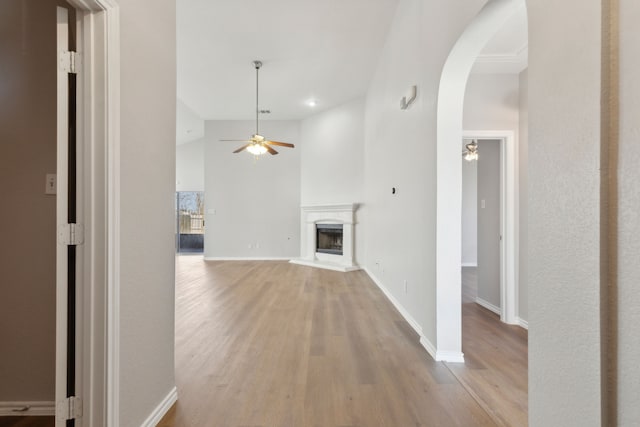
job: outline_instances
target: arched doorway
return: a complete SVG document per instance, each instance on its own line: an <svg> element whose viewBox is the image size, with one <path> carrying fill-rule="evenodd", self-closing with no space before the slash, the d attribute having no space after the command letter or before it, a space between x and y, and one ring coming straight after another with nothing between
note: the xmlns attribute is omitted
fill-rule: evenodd
<svg viewBox="0 0 640 427"><path fill-rule="evenodd" d="M461 245L461 204L462 184L461 180L460 143L463 137L463 112L465 89L473 64L483 48L500 27L521 7L525 4L525 0L490 0L483 8L462 34L452 49L443 68L438 94L437 115L437 255L436 263L437 341L436 359L463 363L460 301L461 295L460 263ZM514 308L515 298L513 291L515 284L515 262L511 262L511 268L506 273L507 288L511 287L511 291L507 290L503 321L510 323L516 323ZM516 243L517 222L512 210L511 221L507 218L508 225L506 246L512 246L507 250L513 253Z"/></svg>

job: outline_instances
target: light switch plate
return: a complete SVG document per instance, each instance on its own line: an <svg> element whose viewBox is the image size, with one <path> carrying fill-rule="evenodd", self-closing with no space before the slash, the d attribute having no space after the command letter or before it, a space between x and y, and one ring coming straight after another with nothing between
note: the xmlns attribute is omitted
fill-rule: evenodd
<svg viewBox="0 0 640 427"><path fill-rule="evenodd" d="M46 174L46 183L45 194L50 194L54 195L56 194L57 184L57 179L56 174Z"/></svg>

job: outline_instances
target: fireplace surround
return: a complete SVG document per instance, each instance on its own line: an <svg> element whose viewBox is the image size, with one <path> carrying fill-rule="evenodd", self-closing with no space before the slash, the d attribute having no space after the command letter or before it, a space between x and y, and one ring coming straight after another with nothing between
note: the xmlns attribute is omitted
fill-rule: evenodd
<svg viewBox="0 0 640 427"><path fill-rule="evenodd" d="M361 269L354 262L354 238L355 214L358 204L344 204L301 206L301 212L302 227L301 232L301 258L291 260L290 262L310 266L346 272Z"/></svg>

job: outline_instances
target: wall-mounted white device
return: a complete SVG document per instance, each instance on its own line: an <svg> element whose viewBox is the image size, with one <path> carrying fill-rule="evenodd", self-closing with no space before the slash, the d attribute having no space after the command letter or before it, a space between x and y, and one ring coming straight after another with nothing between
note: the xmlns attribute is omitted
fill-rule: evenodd
<svg viewBox="0 0 640 427"><path fill-rule="evenodd" d="M417 96L417 87L418 86L415 85L411 86L408 92L403 97L400 102L400 106L402 110L406 110L415 100Z"/></svg>

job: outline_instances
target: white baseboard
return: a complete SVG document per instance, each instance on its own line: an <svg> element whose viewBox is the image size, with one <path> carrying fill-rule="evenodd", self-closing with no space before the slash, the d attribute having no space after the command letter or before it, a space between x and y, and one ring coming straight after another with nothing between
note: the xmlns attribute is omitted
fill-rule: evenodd
<svg viewBox="0 0 640 427"><path fill-rule="evenodd" d="M167 395L154 410L149 416L142 424L141 427L155 427L178 399L176 387L173 387Z"/></svg>
<svg viewBox="0 0 640 427"><path fill-rule="evenodd" d="M431 341L426 338L427 337L421 336L420 339L420 343L434 360L437 360L437 350Z"/></svg>
<svg viewBox="0 0 640 427"><path fill-rule="evenodd" d="M461 263L461 267L477 267L477 262L475 263Z"/></svg>
<svg viewBox="0 0 640 427"><path fill-rule="evenodd" d="M371 279L380 289L399 312L420 337L420 343L434 360L458 363L464 363L463 353L446 352L438 351L431 341L423 334L422 328L418 323L402 305L388 290L382 283L368 268L364 268L364 271L368 274Z"/></svg>
<svg viewBox="0 0 640 427"><path fill-rule="evenodd" d="M518 325L527 330L529 329L528 326L528 321L523 319L519 317L518 316L517 323L518 321Z"/></svg>
<svg viewBox="0 0 640 427"><path fill-rule="evenodd" d="M52 401L17 401L13 402L0 402L0 416L55 416L55 403ZM20 410L24 408L29 408L26 410Z"/></svg>
<svg viewBox="0 0 640 427"><path fill-rule="evenodd" d="M376 276L366 267L364 270L385 295L389 300L405 319L419 335L421 339L424 337L423 333L422 328L419 324L400 303L388 290Z"/></svg>
<svg viewBox="0 0 640 427"><path fill-rule="evenodd" d="M485 300L481 298L477 297L476 298L476 303L500 316L501 314L501 310L500 308Z"/></svg>
<svg viewBox="0 0 640 427"><path fill-rule="evenodd" d="M462 352L442 351L437 351L435 361L441 361L451 363L464 363L464 355Z"/></svg>
<svg viewBox="0 0 640 427"><path fill-rule="evenodd" d="M288 262L295 264L312 267L326 269L341 272L349 272L358 270L362 269L360 267L355 265L347 266L333 263L325 261L321 261L317 260L312 261L296 258L297 259L292 259Z"/></svg>
<svg viewBox="0 0 640 427"><path fill-rule="evenodd" d="M289 261L292 257L204 257L204 261Z"/></svg>

